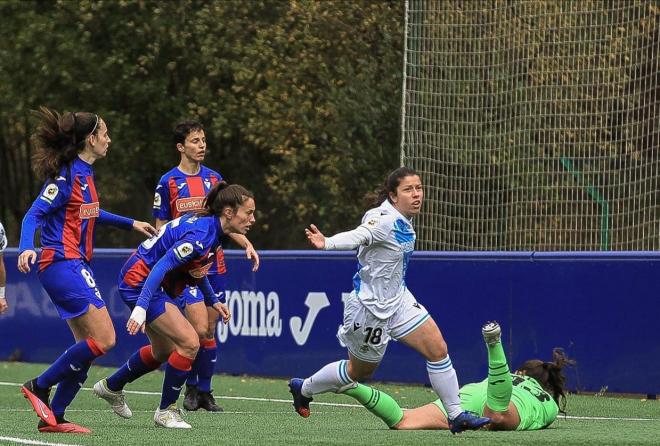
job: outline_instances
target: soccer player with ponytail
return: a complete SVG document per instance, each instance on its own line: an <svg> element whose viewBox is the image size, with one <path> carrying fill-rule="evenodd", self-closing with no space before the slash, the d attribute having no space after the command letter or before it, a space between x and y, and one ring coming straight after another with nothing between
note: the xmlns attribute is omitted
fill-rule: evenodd
<svg viewBox="0 0 660 446"><path fill-rule="evenodd" d="M382 188L370 197L372 207L363 216L361 225L353 230L326 237L314 224L305 230L308 240L316 249L333 250L357 250L358 270L353 279L354 290L345 301L343 322L336 335L348 351L349 359L337 361L327 364L307 379L293 378L288 382L296 412L305 418L311 414L309 405L314 395L330 391L341 392L358 382L371 378L384 356L390 339L395 339L417 351L426 359L426 365L431 386L441 399L448 412L452 433L477 429L489 422L489 418L479 418L461 408L457 375L448 353L447 345L437 324L422 304L418 302L406 285L406 274L409 260L414 250L416 236L413 226L413 218L420 213L424 195L420 177L414 170L404 166L396 169L389 174Z"/></svg>
<svg viewBox="0 0 660 446"><path fill-rule="evenodd" d="M156 228L187 213L196 212L203 208L204 197L215 184L223 178L220 174L202 164L207 152L205 132L201 123L194 121L185 121L177 124L174 129L173 142L180 155L180 163L162 176L156 188L153 207ZM212 395L212 381L217 357L216 330L218 319L218 312L205 305L202 294L196 287L186 287L179 297L180 302L187 318L200 337L200 348L186 383L183 405L186 410L194 411L200 408L213 412L223 411ZM220 297L225 294L227 272L222 245L215 252L214 264L208 271L209 281L216 295ZM259 256L248 239L240 234L230 234L229 237L239 246L245 249L247 258L253 260L253 272L259 267Z"/></svg>
<svg viewBox="0 0 660 446"><path fill-rule="evenodd" d="M154 415L155 426L169 428L191 428L184 420L176 403L200 347L200 339L194 328L182 313L177 300L183 289L192 286L202 294L205 305L213 308L226 324L230 317L228 308L214 292L207 276L208 271L215 263L215 254L222 238L227 234L245 235L255 221L255 204L253 195L243 187L220 181L214 185L206 197L203 209L195 213L188 213L161 226L157 235L142 243L122 268L118 286L121 297L132 310L126 329L132 335L144 330L151 343L138 350L112 375L94 384L94 393L109 403L115 413L128 419L133 415L125 400L123 387L167 362L160 404Z"/></svg>
<svg viewBox="0 0 660 446"><path fill-rule="evenodd" d="M43 107L36 114L41 120L31 140L35 149L32 166L37 176L46 181L40 193L23 219L19 249L18 270L27 274L38 257L33 244L36 230L40 228L41 253L38 264L38 277L62 319L66 321L76 341L43 374L23 384L22 391L40 418L38 430L44 432L89 433L89 429L67 421L64 417L65 412L85 381L92 362L115 345L115 334L112 322L96 284L90 264L93 249L95 224L115 226L127 230L134 229L148 236L155 234L155 229L147 223L112 214L101 209L94 182L93 162L106 156L111 141L106 124L97 114L83 112L59 114ZM49 403L50 389L57 383L57 390Z"/></svg>
<svg viewBox="0 0 660 446"><path fill-rule="evenodd" d="M495 322L489 322L482 327L482 333L488 352L488 377L481 382L466 384L460 390L460 399L462 407L479 415L489 417L491 421L485 428L491 430L536 430L545 428L552 424L560 412L564 412L566 401L565 379L562 369L575 363L567 358L561 349L553 349L553 361L545 361L534 359L526 361L514 373L510 372L502 345L500 325ZM356 399L375 415L382 419L391 429L405 430L428 429L450 429L446 410L441 401L437 400L423 406L405 411L387 394L362 384L358 384L343 393Z"/></svg>

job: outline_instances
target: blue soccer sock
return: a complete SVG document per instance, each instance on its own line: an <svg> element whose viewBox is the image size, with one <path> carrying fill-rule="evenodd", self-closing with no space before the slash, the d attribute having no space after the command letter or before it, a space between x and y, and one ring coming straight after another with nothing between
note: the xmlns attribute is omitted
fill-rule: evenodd
<svg viewBox="0 0 660 446"><path fill-rule="evenodd" d="M166 408L175 403L178 399L182 388L191 369L194 359L185 357L174 351L169 357L165 372L160 407L161 410Z"/></svg>
<svg viewBox="0 0 660 446"><path fill-rule="evenodd" d="M86 367L83 367L58 383L56 391L51 401L51 408L56 417L63 417L66 409L71 403L79 391L82 387L88 376L88 371L91 365L91 361Z"/></svg>
<svg viewBox="0 0 660 446"><path fill-rule="evenodd" d="M198 382L197 387L200 392L211 392L211 384L215 368L215 364L217 355L217 345L215 339L207 340L202 340L198 354L195 361L197 365L198 375ZM196 366L193 365L193 372ZM187 383L191 383L189 379Z"/></svg>
<svg viewBox="0 0 660 446"><path fill-rule="evenodd" d="M148 373L159 368L161 363L154 358L151 345L146 345L141 348L132 355L125 364L106 380L109 390L114 391L122 390L126 384L131 382Z"/></svg>
<svg viewBox="0 0 660 446"><path fill-rule="evenodd" d="M37 378L37 386L43 388L49 388L58 383L72 376L76 375L81 371L88 368L96 357L103 355L105 352L99 348L92 338L87 338L70 347L46 370Z"/></svg>

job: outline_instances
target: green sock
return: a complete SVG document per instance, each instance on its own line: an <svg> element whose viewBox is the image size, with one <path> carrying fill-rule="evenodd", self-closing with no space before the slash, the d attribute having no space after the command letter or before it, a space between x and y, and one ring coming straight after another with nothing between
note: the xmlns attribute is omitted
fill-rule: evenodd
<svg viewBox="0 0 660 446"><path fill-rule="evenodd" d="M392 397L385 393L364 385L358 383L356 387L346 390L343 393L355 399L375 415L384 421L390 428L400 422L403 417L403 412L399 405Z"/></svg>
<svg viewBox="0 0 660 446"><path fill-rule="evenodd" d="M487 406L494 411L501 412L506 411L510 402L512 391L512 380L504 351L501 342L491 345L487 345L489 366L487 396Z"/></svg>

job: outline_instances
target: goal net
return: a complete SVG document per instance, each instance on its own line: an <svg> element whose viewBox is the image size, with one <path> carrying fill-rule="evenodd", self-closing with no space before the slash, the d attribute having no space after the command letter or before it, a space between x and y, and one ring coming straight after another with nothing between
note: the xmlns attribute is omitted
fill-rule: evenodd
<svg viewBox="0 0 660 446"><path fill-rule="evenodd" d="M419 171L425 186L425 202L422 214L416 221L419 250L581 251L602 250L660 250L660 2L656 0L469 0L406 0L406 10L401 162Z"/></svg>

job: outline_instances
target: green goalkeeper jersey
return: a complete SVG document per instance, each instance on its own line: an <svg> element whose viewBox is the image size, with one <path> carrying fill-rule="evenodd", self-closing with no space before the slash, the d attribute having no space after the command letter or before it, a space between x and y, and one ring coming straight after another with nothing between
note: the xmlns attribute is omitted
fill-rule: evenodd
<svg viewBox="0 0 660 446"><path fill-rule="evenodd" d="M530 377L512 374L512 382L513 386L511 400L516 407L520 417L520 422L516 430L535 430L547 427L556 419L559 409L552 396L541 387L536 380ZM482 416L487 399L488 380L486 379L481 382L468 384L460 388L461 407L465 410L473 412ZM435 403L446 413L438 399Z"/></svg>

